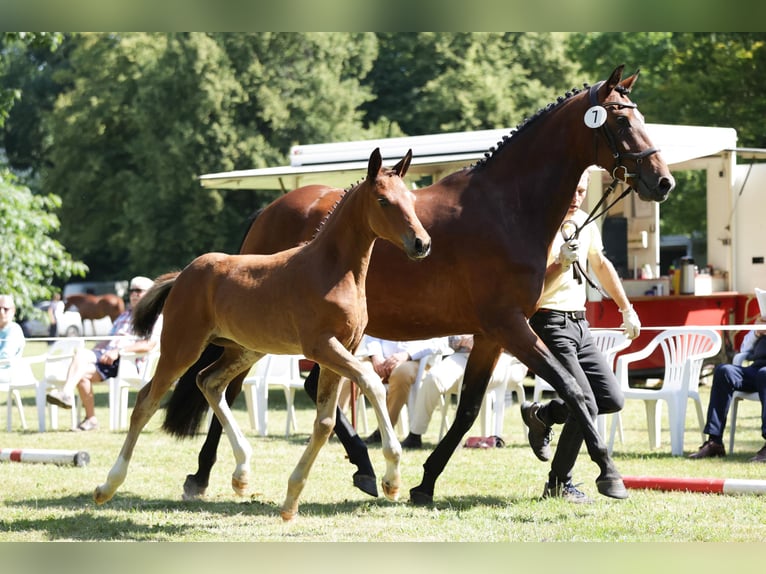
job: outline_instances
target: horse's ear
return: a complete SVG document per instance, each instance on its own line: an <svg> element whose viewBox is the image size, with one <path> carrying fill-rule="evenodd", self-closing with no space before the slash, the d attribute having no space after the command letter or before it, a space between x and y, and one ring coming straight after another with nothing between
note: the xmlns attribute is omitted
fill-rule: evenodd
<svg viewBox="0 0 766 574"><path fill-rule="evenodd" d="M626 94L630 92L635 82L638 78L640 73L640 69L637 69L634 74L625 79L620 82L621 87L623 88Z"/></svg>
<svg viewBox="0 0 766 574"><path fill-rule="evenodd" d="M613 71L606 83L607 93L611 92L620 82L625 65L621 64Z"/></svg>
<svg viewBox="0 0 766 574"><path fill-rule="evenodd" d="M382 159L381 154L379 148L375 148L371 154L368 165L367 179L370 181L374 181L377 177L379 172L382 165Z"/></svg>
<svg viewBox="0 0 766 574"><path fill-rule="evenodd" d="M413 150L409 149L406 155L392 168L394 172L398 175L403 178L407 172L411 162L412 158L412 151Z"/></svg>

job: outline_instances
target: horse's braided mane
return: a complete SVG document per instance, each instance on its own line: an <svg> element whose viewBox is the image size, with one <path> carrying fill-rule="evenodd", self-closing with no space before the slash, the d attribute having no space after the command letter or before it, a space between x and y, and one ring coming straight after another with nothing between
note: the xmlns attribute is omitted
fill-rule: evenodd
<svg viewBox="0 0 766 574"><path fill-rule="evenodd" d="M336 202L326 214L320 222L315 230L311 240L313 240L322 228L323 228L327 221L337 208L338 206L351 190L352 190L359 186L364 180L363 178L350 185L343 190L343 195Z"/></svg>
<svg viewBox="0 0 766 574"><path fill-rule="evenodd" d="M506 146L513 136L528 128L536 120L550 111L558 107L564 102L577 95L584 90L574 87L563 96L558 96L556 103L550 103L544 108L539 109L532 117L525 118L523 122L512 129L509 135L503 137L502 141L498 142L496 147L492 147L484 154L484 158L480 159L474 164L469 167L472 169L478 169L485 166L494 157ZM589 83L584 83L582 87L586 90L590 88Z"/></svg>

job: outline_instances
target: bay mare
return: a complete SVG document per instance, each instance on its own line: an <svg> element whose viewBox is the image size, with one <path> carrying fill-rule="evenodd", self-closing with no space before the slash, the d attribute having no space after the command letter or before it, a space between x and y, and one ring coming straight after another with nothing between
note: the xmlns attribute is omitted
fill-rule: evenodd
<svg viewBox="0 0 766 574"><path fill-rule="evenodd" d="M674 187L672 175L646 133L643 119L629 97L639 73L622 80L622 65L603 82L569 93L524 123L477 164L453 173L430 186L416 190L416 212L433 239L435 253L416 266L388 243L376 242L367 279L369 334L387 339L406 340L465 333L474 333L475 343L467 364L461 398L452 426L425 462L422 482L409 491L412 503L425 504L432 502L435 482L478 415L489 377L503 347L551 384L582 424L588 454L600 469L596 487L603 495L621 498L627 496L622 479L597 432L574 377L566 371L527 325L541 292L549 247L561 224L581 174L592 164L600 165L618 180L625 180L644 201L663 201ZM310 185L293 191L272 202L253 222L242 245L241 253L271 253L303 242L337 198L340 190ZM184 400L171 399L163 428L177 435L193 435L207 407L194 386L194 370L183 376L175 390ZM183 496L190 499L205 493L220 434L220 427L214 419L199 457L198 473L187 476ZM228 388L227 399L233 401L240 389L242 376ZM602 126L589 121L592 116L606 119ZM205 351L214 357L217 352L211 347Z"/></svg>
<svg viewBox="0 0 766 574"><path fill-rule="evenodd" d="M168 389L197 359L210 343L224 347L221 357L199 374L198 384L229 438L237 461L231 482L236 492L243 493L248 485L252 449L239 428L223 395L232 378L244 373L265 354L302 354L321 366L318 391L317 414L310 441L288 481L287 495L280 511L284 520L291 520L298 512L298 499L319 449L325 444L333 428L341 376L356 382L373 403L383 438L383 453L388 467L382 481L384 494L393 501L399 497L401 448L385 408L385 391L380 378L353 355L367 326L365 283L372 247L377 237L385 238L415 262L429 255L431 240L414 212L415 197L402 180L412 159L411 151L392 169L383 168L379 148L370 155L366 179L342 197L310 243L269 255L208 253L195 259L182 271L160 276L133 310L133 328L138 336L147 336L162 312L161 354L152 381L139 392L123 447L105 482L96 488L93 499L100 504L110 500L124 479L139 434L154 413Z"/></svg>

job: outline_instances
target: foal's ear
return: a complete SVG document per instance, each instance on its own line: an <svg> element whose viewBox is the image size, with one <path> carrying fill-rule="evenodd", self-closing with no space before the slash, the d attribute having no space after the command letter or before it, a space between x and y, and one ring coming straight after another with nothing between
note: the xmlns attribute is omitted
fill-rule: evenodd
<svg viewBox="0 0 766 574"><path fill-rule="evenodd" d="M412 151L413 150L409 149L406 155L392 168L394 172L398 175L403 178L407 172L411 162L412 158Z"/></svg>
<svg viewBox="0 0 766 574"><path fill-rule="evenodd" d="M369 159L368 166L367 179L370 181L374 181L377 177L382 165L382 159L381 154L379 148L375 148L371 154Z"/></svg>

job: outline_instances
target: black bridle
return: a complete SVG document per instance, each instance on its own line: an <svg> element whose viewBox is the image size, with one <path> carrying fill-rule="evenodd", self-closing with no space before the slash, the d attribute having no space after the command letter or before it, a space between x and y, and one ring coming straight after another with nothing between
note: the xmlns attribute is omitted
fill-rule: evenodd
<svg viewBox="0 0 766 574"><path fill-rule="evenodd" d="M608 145L615 162L611 175L613 179L610 185L604 191L600 199L590 212L582 225L578 226L570 219L561 224L561 232L565 241L577 238L582 228L606 214L610 208L630 193L634 188L627 182L627 178L636 178L641 181L641 171L640 166L644 159L660 151L658 148L651 147L639 152L626 152L620 151L613 133L605 120L600 126L594 128L594 157L597 158L598 132L602 134ZM594 106L600 106L607 110L611 108L621 109L626 108L637 109L637 104L630 102L607 101L599 104L597 96L598 91L605 82L601 81L589 88L589 102L592 110ZM580 264L578 259L572 264L574 277L580 282L585 278L589 285L599 291L603 296L607 296L602 289L590 278ZM614 191L618 183L622 183L626 186L623 192L608 205L604 206L608 198ZM634 161L636 166L636 173L630 173L627 167L622 163L625 159ZM564 231L564 225L574 225L575 229L574 233L570 235ZM626 94L630 92L623 88L621 93Z"/></svg>

